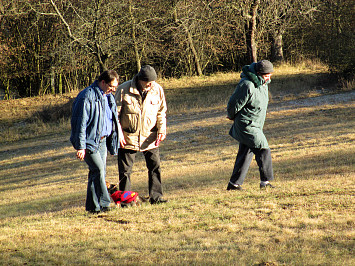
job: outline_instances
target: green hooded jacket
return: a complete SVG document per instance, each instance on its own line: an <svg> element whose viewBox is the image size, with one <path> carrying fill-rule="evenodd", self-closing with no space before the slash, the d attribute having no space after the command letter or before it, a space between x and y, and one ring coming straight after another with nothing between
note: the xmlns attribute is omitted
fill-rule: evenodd
<svg viewBox="0 0 355 266"><path fill-rule="evenodd" d="M267 140L263 132L263 128L265 120L269 97L268 96L268 83L262 77L257 75L255 68L256 63L252 63L249 67L249 65L243 67L241 75L241 79L229 100L227 107L228 118L234 121L229 133L233 138L246 145L252 148L256 148L265 149L269 148Z"/></svg>

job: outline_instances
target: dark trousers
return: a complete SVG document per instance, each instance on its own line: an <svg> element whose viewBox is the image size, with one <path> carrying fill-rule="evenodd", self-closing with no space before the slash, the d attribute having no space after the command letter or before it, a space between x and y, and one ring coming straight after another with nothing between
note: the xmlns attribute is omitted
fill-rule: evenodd
<svg viewBox="0 0 355 266"><path fill-rule="evenodd" d="M106 185L105 180L106 166L107 150L106 143L106 139L103 139L100 143L99 148L97 152L93 153L87 150L84 159L89 167L88 183L87 187L86 208L87 211L99 211L103 207L108 207L110 204L110 197Z"/></svg>
<svg viewBox="0 0 355 266"><path fill-rule="evenodd" d="M159 148L148 150L143 152L148 170L149 184L149 195L150 199L155 200L161 198L163 194L162 190L160 161ZM119 183L119 189L123 191L131 191L131 181L130 177L135 159L137 151L120 148L118 155Z"/></svg>
<svg viewBox="0 0 355 266"><path fill-rule="evenodd" d="M270 149L265 149L251 148L241 143L240 142L239 148L230 182L234 185L242 185L247 174L249 167L254 155L259 168L260 176L260 181L270 181L274 179L273 172L272 164L271 153Z"/></svg>

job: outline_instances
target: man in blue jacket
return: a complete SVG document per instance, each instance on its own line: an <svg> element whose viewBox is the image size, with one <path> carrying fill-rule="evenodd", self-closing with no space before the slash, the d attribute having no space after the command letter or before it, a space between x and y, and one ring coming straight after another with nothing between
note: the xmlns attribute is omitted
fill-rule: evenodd
<svg viewBox="0 0 355 266"><path fill-rule="evenodd" d="M74 102L72 107L71 130L71 135L70 139L73 146L77 151L76 155L78 159L85 160L89 168L86 204L86 211L93 213L104 212L110 210L110 197L105 182L106 165L107 149L113 155L117 155L118 151L118 120L117 109L114 97L112 94L116 89L119 83L119 75L113 70L109 70L103 72L95 82L79 93Z"/></svg>
<svg viewBox="0 0 355 266"><path fill-rule="evenodd" d="M229 100L227 107L228 118L234 121L229 133L231 136L239 142L239 148L235 163L233 172L226 190L242 190L242 185L254 155L259 168L260 176L260 188L264 189L268 187L273 188L269 181L274 180L271 156L271 152L266 138L263 132L263 128L269 99L268 94L268 84L271 80L271 76L273 72L273 64L267 60L263 60L243 67L240 81Z"/></svg>

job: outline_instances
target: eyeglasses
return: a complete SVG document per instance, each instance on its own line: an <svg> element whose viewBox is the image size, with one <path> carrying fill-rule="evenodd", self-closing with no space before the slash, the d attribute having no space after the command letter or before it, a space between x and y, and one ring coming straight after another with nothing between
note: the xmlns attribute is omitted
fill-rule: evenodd
<svg viewBox="0 0 355 266"><path fill-rule="evenodd" d="M116 90L118 86L119 85L114 86L109 83L106 83L111 90Z"/></svg>

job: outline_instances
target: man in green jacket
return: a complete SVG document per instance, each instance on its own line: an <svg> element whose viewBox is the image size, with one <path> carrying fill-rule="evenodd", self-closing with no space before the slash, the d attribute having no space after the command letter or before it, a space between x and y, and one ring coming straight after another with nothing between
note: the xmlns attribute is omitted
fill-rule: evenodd
<svg viewBox="0 0 355 266"><path fill-rule="evenodd" d="M241 79L229 100L227 107L228 118L234 121L229 133L231 136L239 142L239 148L235 163L233 172L226 190L242 190L243 183L254 155L259 168L261 182L259 188L264 189L268 187L273 188L269 181L274 180L272 165L271 152L266 138L263 132L263 128L265 120L268 103L268 84L271 80L271 76L273 72L273 66L271 62L267 60L263 60L243 67L241 75Z"/></svg>

